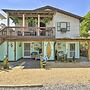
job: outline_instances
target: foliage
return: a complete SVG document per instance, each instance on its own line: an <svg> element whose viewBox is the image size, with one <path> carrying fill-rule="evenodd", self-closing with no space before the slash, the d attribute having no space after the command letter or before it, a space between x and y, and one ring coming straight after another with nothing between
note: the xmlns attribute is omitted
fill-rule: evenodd
<svg viewBox="0 0 90 90"><path fill-rule="evenodd" d="M3 68L5 69L9 69L9 64L8 57L6 56L3 61Z"/></svg>
<svg viewBox="0 0 90 90"><path fill-rule="evenodd" d="M84 17L84 18L81 24L81 32L80 32L82 36L86 36L87 37L88 36L88 32L90 29L90 10Z"/></svg>
<svg viewBox="0 0 90 90"><path fill-rule="evenodd" d="M38 20L37 22L37 19L32 18L34 17L28 17L27 20L28 24L32 26L37 24Z"/></svg>
<svg viewBox="0 0 90 90"><path fill-rule="evenodd" d="M51 18L47 17L45 18L44 18L40 21L43 22L44 24L48 24L50 22Z"/></svg>

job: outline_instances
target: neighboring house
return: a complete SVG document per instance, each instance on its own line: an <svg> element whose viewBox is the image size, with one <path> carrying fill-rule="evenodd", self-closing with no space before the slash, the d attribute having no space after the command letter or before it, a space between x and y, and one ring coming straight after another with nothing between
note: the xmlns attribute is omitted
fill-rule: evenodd
<svg viewBox="0 0 90 90"><path fill-rule="evenodd" d="M6 19L0 12L0 20Z"/></svg>
<svg viewBox="0 0 90 90"><path fill-rule="evenodd" d="M2 34L2 36L6 36L5 40L0 46L0 50L3 52L0 52L0 60L3 60L4 56L7 55L8 55L10 61L16 61L20 59L21 58L32 58L32 54L34 53L38 53L38 54L42 53L44 57L45 57L49 60L55 60L55 50L59 51L57 52L62 52L67 55L68 58L73 58L71 57L75 56L75 58L80 58L79 46L79 42L65 41L62 40L67 39L78 38L80 34L80 22L82 18L82 17L79 16L62 10L49 6L45 6L34 10L13 10L3 9L3 11L7 13L8 18L7 19L8 22L7 23L8 26L1 32ZM11 18L14 22L17 25L13 26L9 26L10 22L9 18Z"/></svg>
<svg viewBox="0 0 90 90"><path fill-rule="evenodd" d="M0 27L5 25L6 21L6 17L3 13L3 11L0 11Z"/></svg>
<svg viewBox="0 0 90 90"><path fill-rule="evenodd" d="M4 27L5 26L6 26L2 21L7 18L3 17L5 16L0 13L0 29Z"/></svg>

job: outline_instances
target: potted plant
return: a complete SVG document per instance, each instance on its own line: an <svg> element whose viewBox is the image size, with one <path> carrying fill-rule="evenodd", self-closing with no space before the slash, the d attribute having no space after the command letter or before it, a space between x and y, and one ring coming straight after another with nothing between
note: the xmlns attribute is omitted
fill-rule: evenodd
<svg viewBox="0 0 90 90"><path fill-rule="evenodd" d="M47 18L43 18L41 21L42 23L47 24L50 22L51 18L49 17L45 17Z"/></svg>
<svg viewBox="0 0 90 90"><path fill-rule="evenodd" d="M8 56L6 55L3 61L3 68L5 69L9 69L9 65Z"/></svg>

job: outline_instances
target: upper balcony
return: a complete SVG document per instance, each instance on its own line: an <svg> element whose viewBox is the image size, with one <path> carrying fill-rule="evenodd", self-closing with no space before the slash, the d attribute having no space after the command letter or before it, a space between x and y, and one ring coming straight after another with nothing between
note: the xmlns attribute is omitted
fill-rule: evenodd
<svg viewBox="0 0 90 90"><path fill-rule="evenodd" d="M25 39L29 39L27 40L31 39L33 40L34 39L38 39L36 38L41 39L54 39L55 37L55 27L7 27L3 28L0 32L0 37L6 37L10 39L23 39L21 40Z"/></svg>

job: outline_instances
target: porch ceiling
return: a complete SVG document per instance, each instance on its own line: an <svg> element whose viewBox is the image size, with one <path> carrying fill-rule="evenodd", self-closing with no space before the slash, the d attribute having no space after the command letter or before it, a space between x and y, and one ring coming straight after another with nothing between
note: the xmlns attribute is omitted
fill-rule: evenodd
<svg viewBox="0 0 90 90"><path fill-rule="evenodd" d="M55 11L47 11L49 10L45 11L41 11L27 10L8 10L4 9L6 10L3 9L3 11L7 12L9 15L9 17L22 17L23 14L25 14L25 17L38 17L39 14L40 16L41 17L52 17L54 15Z"/></svg>

